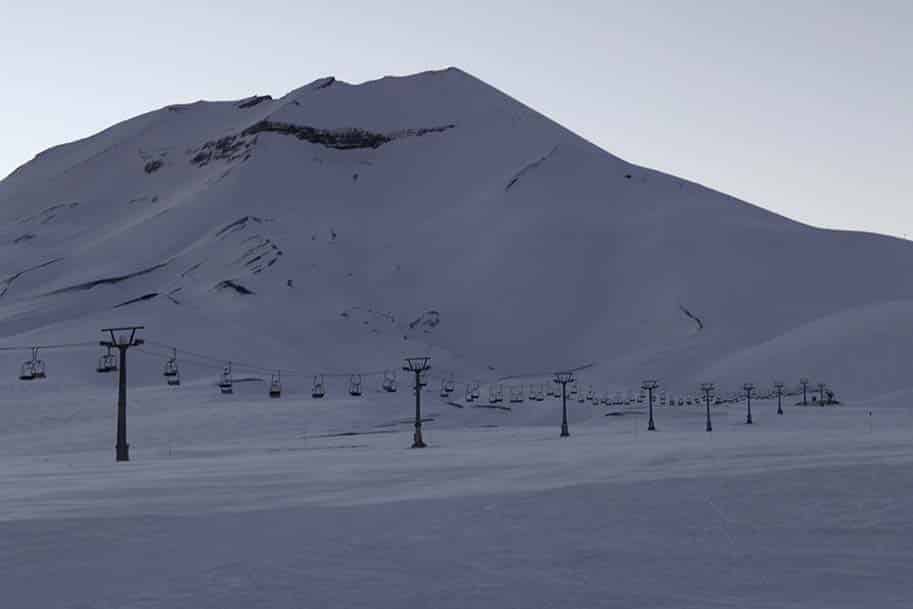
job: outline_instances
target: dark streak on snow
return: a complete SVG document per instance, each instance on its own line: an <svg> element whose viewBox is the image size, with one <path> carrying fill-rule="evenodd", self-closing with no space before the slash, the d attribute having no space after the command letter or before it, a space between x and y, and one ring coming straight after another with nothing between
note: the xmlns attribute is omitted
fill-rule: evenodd
<svg viewBox="0 0 913 609"><path fill-rule="evenodd" d="M146 162L144 166L144 170L146 174L151 174L159 170L163 165L163 161L157 159Z"/></svg>
<svg viewBox="0 0 913 609"><path fill-rule="evenodd" d="M247 215L225 226L216 233L216 237L221 237L230 232L237 230L241 230L245 228L250 221L259 224L264 222L264 219L256 216L251 216Z"/></svg>
<svg viewBox="0 0 913 609"><path fill-rule="evenodd" d="M555 145L549 152L541 157L525 166L518 172L514 176L505 187L505 191L509 191L524 175L538 167L551 157L558 149L558 145Z"/></svg>
<svg viewBox="0 0 913 609"><path fill-rule="evenodd" d="M53 205L42 210L37 214L18 220L19 223L27 223L40 218L40 224L46 224L57 217L57 212L66 209L73 209L79 206L79 202L74 201L70 203L64 203Z"/></svg>
<svg viewBox="0 0 913 609"><path fill-rule="evenodd" d="M409 328L414 330L420 326L426 334L429 332L440 324L440 313L436 310L430 310L423 313L419 317L408 324Z"/></svg>
<svg viewBox="0 0 913 609"><path fill-rule="evenodd" d="M12 286L13 282L25 274L43 268L60 261L64 258L56 258L51 260L15 273L4 280L0 283L0 297L4 296Z"/></svg>
<svg viewBox="0 0 913 609"><path fill-rule="evenodd" d="M185 277L190 273L191 273L199 268L203 263L199 262L186 269L186 270L181 273L181 278Z"/></svg>
<svg viewBox="0 0 913 609"><path fill-rule="evenodd" d="M365 149L376 149L383 145L399 139L422 136L433 133L440 133L455 127L455 123L428 128L408 129L384 134L356 128L326 130L309 126L264 120L254 124L243 131L240 136L250 136L266 132L292 136L297 139L324 146L328 148L342 150Z"/></svg>
<svg viewBox="0 0 913 609"><path fill-rule="evenodd" d="M159 270L169 265L171 262L170 260L136 272L113 277L94 280L55 290L48 294L53 295L79 291L89 290L101 285L112 285Z"/></svg>
<svg viewBox="0 0 913 609"><path fill-rule="evenodd" d="M131 299L127 301L121 303L114 306L115 309L127 306L136 303L149 300L155 298L159 295L156 291L151 293L145 294L139 297Z"/></svg>
<svg viewBox="0 0 913 609"><path fill-rule="evenodd" d="M704 325L701 319L689 311L688 309L681 305L679 305L680 310L689 318L694 321L697 325L698 332L704 330Z"/></svg>
<svg viewBox="0 0 913 609"><path fill-rule="evenodd" d="M252 295L254 292L237 282L232 280L223 280L214 287L218 292L227 289L233 289L236 293L244 295Z"/></svg>

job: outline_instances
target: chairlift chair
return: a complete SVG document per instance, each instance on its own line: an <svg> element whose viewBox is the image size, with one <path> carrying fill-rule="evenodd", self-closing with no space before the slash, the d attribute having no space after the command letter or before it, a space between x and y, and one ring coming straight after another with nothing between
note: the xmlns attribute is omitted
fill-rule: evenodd
<svg viewBox="0 0 913 609"><path fill-rule="evenodd" d="M277 371L276 373L271 376L271 380L269 390L269 398L280 398L282 393L281 382L281 371Z"/></svg>
<svg viewBox="0 0 913 609"><path fill-rule="evenodd" d="M473 401L480 399L480 382L473 382L472 387L471 394Z"/></svg>
<svg viewBox="0 0 913 609"><path fill-rule="evenodd" d="M179 372L175 368L175 374L167 377L166 381L168 386L178 386L181 384Z"/></svg>
<svg viewBox="0 0 913 609"><path fill-rule="evenodd" d="M312 388L312 398L319 399L325 397L325 387L324 380L322 374L314 377Z"/></svg>
<svg viewBox="0 0 913 609"><path fill-rule="evenodd" d="M455 382L452 372L448 377L444 384L444 389L448 394L453 392L455 389Z"/></svg>
<svg viewBox="0 0 913 609"><path fill-rule="evenodd" d="M45 365L44 361L38 358L38 348L33 348L32 367L35 379L42 379L46 378L46 374Z"/></svg>
<svg viewBox="0 0 913 609"><path fill-rule="evenodd" d="M163 372L163 376L168 377L173 377L178 376L178 367L176 357L176 349L172 349L172 355L166 362L164 366Z"/></svg>
<svg viewBox="0 0 913 609"><path fill-rule="evenodd" d="M233 385L231 367L231 363L230 361L221 374L218 384L221 394L233 394Z"/></svg>
<svg viewBox="0 0 913 609"><path fill-rule="evenodd" d="M474 402L472 385L468 382L465 386L465 402L469 403Z"/></svg>
<svg viewBox="0 0 913 609"><path fill-rule="evenodd" d="M382 383L382 388L384 391L392 393L397 391L397 384L396 375L395 371L389 370L384 372L384 379Z"/></svg>
<svg viewBox="0 0 913 609"><path fill-rule="evenodd" d="M449 393L446 388L446 380L442 380L440 390L439 397L443 398L447 398L449 397Z"/></svg>
<svg viewBox="0 0 913 609"><path fill-rule="evenodd" d="M362 379L361 375L357 374L350 375L349 384L349 394L354 397L358 397L362 395Z"/></svg>
<svg viewBox="0 0 913 609"><path fill-rule="evenodd" d="M518 387L510 387L509 393L510 399L510 403L523 403L523 390L522 385Z"/></svg>
<svg viewBox="0 0 913 609"><path fill-rule="evenodd" d="M21 366L19 378L21 380L33 380L36 378L34 373L34 369L32 365L32 361L31 360L24 362Z"/></svg>
<svg viewBox="0 0 913 609"><path fill-rule="evenodd" d="M111 352L111 347L107 347L107 352L99 357L97 367L96 369L98 373L105 373L112 372L117 370L117 365L115 357Z"/></svg>

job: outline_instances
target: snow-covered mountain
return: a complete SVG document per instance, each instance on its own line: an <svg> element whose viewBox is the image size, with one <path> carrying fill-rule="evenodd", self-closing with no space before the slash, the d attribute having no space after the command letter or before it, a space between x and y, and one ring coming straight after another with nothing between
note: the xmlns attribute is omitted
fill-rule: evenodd
<svg viewBox="0 0 913 609"><path fill-rule="evenodd" d="M811 228L682 179L631 164L599 148L468 74L454 68L352 85L325 77L283 96L169 106L118 124L94 136L45 151L0 183L0 346L93 341L101 327L123 323L145 324L145 338L195 352L303 372L373 371L396 367L402 355L431 353L437 371L453 370L458 378L493 379L593 364L581 375L599 388L635 388L643 378L657 377L671 390L686 391L705 379L732 386L808 377L830 383L842 394L885 393L913 386L906 369L913 345L913 246L885 236ZM59 373L75 382L91 378L94 350L56 355ZM212 378L214 363L201 360L184 375ZM13 378L21 353L0 356L0 364ZM156 383L157 365L137 368L138 379Z"/></svg>

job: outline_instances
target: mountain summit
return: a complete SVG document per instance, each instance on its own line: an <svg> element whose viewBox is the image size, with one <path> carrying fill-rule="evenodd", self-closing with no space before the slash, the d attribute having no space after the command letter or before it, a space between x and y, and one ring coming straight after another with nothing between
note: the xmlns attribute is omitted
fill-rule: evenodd
<svg viewBox="0 0 913 609"><path fill-rule="evenodd" d="M47 150L0 182L0 338L12 345L95 339L99 328L118 323L143 323L150 339L230 359L320 372L394 368L402 355L430 352L439 369L482 378L542 375L560 368L588 365L585 378L598 387L632 388L650 376L684 392L701 381L765 383L811 375L851 394L913 387L905 370L913 325L912 247L904 241L882 236L811 228L690 182L624 162L463 71L454 68L352 85L324 77L275 100L269 96L168 106L121 123L91 137ZM16 361L2 359L12 376Z"/></svg>

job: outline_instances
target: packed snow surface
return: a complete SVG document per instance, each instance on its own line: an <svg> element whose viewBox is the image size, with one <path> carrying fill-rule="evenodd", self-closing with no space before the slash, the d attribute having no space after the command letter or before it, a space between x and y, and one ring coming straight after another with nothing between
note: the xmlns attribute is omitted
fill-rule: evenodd
<svg viewBox="0 0 913 609"><path fill-rule="evenodd" d="M373 387L360 398L267 397L252 387L223 397L209 385L136 389L130 396L131 463L113 463L113 390L46 392L32 384L24 391L5 386L0 403L0 580L8 608L119 608L480 607L895 608L910 607L909 566L913 557L913 411L907 394L894 401L825 407L788 405L779 417L774 400L753 401L754 425L744 424L746 404L712 406L713 433L704 432L704 407L655 407L658 432L647 433L644 406L608 407L570 402L570 438L559 439L560 401L524 402L508 410L454 406L429 394L425 401L427 450L410 450L412 399L407 393L386 394Z"/></svg>

